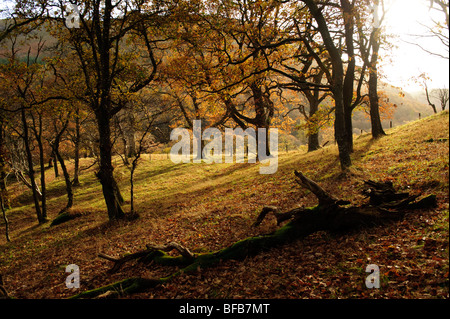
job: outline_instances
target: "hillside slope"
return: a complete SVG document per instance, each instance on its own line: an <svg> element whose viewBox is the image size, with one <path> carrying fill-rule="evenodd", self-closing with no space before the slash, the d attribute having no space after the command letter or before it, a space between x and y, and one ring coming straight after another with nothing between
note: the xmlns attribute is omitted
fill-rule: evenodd
<svg viewBox="0 0 450 319"><path fill-rule="evenodd" d="M0 240L0 272L3 276L6 290L15 298L62 298L129 277L161 277L172 271L154 265L144 265L132 262L115 274L106 273L112 263L96 257L101 252L113 256L119 256L142 249L149 243L164 244L172 241L179 242L195 252L220 249L246 237L269 232L276 228L274 219L268 219L258 228L250 227L263 206L272 205L287 210L297 206L312 206L316 204L314 196L294 183L293 170L299 170L335 196L359 204L366 200L360 193L363 180L391 180L397 188L416 194L437 194L439 208L409 215L404 221L351 234L335 235L320 232L302 240L239 262L228 261L195 274L179 276L165 286L123 298L413 298L448 298L448 239L449 118L448 111L386 131L389 135L374 142L367 133L355 141L354 165L346 175L339 171L336 146L332 145L308 154L298 151L280 154L278 172L272 175L260 175L256 164L174 164L169 160L144 157L136 173L136 204L140 219L109 224L100 188L92 169L84 171L80 179L82 186L76 189L74 211L82 216L57 226L37 226L28 189L16 183L9 184L13 208L8 211L12 242L6 243L3 235ZM64 182L49 172L49 218L53 218L65 203ZM80 266L81 288L75 292L65 288L65 267L68 263ZM367 289L364 284L367 264L378 264L381 274L381 289ZM116 173L125 199L129 197L128 172L117 159ZM85 159L82 164L87 166L91 160Z"/></svg>

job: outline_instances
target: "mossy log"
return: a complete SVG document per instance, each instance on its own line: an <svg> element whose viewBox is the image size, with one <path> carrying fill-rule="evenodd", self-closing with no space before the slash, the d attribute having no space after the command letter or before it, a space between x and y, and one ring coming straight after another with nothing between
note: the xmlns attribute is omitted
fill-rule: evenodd
<svg viewBox="0 0 450 319"><path fill-rule="evenodd" d="M195 254L178 244L172 243L165 246L147 246L147 249L119 258L114 258L100 253L99 257L112 261L114 265L111 271L115 272L126 262L135 259L145 263L152 262L162 265L181 267L178 271L166 277L157 279L129 278L107 286L78 294L74 298L90 298L102 295L109 291L116 291L118 295L131 293L157 286L170 280L177 275L194 271L200 268L206 268L225 260L241 260L269 249L301 239L318 231L343 232L378 225L396 220L402 219L407 212L413 209L424 209L436 206L436 197L432 194L418 201L416 196L411 196L403 194L396 196L391 184L369 181L364 184L369 187L362 192L371 198L369 204L360 206L351 206L350 202L337 199L331 196L318 185L299 172L295 172L299 184L308 189L318 198L320 204L312 208L296 208L284 213L279 213L277 208L272 206L264 207L254 224L255 227L259 225L269 213L273 213L277 219L278 224L288 220L286 224L269 234L246 238L220 250L214 252ZM166 252L175 249L181 253L177 256L171 256Z"/></svg>
<svg viewBox="0 0 450 319"><path fill-rule="evenodd" d="M66 222L82 216L82 214L78 212L74 212L66 210L63 210L63 211L59 213L51 223L50 226L55 226Z"/></svg>

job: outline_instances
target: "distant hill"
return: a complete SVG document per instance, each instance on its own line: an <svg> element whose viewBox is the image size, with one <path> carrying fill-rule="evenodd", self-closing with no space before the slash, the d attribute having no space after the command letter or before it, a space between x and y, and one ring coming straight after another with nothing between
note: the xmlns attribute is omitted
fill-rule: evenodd
<svg viewBox="0 0 450 319"><path fill-rule="evenodd" d="M386 129L390 127L390 121L392 120L393 127L397 126L419 119L419 113L422 118L433 114L432 108L427 103L424 94L420 92L415 92L411 93L403 91L399 88L386 84L382 84L379 88L380 92L384 92L390 103L396 104L392 119L386 119L382 120L383 127ZM354 111L353 122L354 132L358 134L362 130L369 132L371 128L370 125L370 119L367 113L363 110Z"/></svg>

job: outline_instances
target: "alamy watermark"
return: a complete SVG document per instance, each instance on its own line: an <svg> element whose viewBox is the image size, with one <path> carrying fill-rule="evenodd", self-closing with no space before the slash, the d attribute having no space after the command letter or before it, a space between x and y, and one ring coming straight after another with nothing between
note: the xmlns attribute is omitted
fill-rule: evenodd
<svg viewBox="0 0 450 319"><path fill-rule="evenodd" d="M77 5L72 3L70 4L71 8L70 12L65 18L65 22L68 28L80 28L80 13L79 9Z"/></svg>
<svg viewBox="0 0 450 319"><path fill-rule="evenodd" d="M66 267L65 272L71 274L66 278L65 283L67 288L72 289L79 289L80 287L80 271L79 266L78 266L74 264L71 264Z"/></svg>
<svg viewBox="0 0 450 319"><path fill-rule="evenodd" d="M202 161L206 163L244 163L245 159L245 141L247 137L247 163L257 163L257 157L261 165L259 169L260 174L274 174L278 168L278 131L275 127L268 130L264 128L255 129L251 128L244 130L241 128L226 128L224 134L219 129L212 127L202 131L200 120L193 120L192 139L189 130L184 128L177 128L172 131L170 138L174 141L178 141L172 147L170 151L170 158L173 163L187 163L191 162L191 156L193 163L201 163ZM209 141L209 143L202 147L202 141ZM192 154L191 151L191 139L192 141Z"/></svg>
<svg viewBox="0 0 450 319"><path fill-rule="evenodd" d="M380 271L378 266L374 264L371 264L366 267L366 273L371 273L371 274L367 276L365 281L366 287L370 289L375 288L380 288Z"/></svg>

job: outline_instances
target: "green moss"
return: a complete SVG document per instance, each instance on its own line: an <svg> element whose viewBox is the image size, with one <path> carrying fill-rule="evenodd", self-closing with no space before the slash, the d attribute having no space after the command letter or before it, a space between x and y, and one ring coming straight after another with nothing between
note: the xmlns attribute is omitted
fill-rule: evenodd
<svg viewBox="0 0 450 319"><path fill-rule="evenodd" d="M81 214L79 213L75 213L67 212L67 211L63 213L58 215L51 223L50 226L53 226L58 225L63 223L81 216Z"/></svg>
<svg viewBox="0 0 450 319"><path fill-rule="evenodd" d="M158 264L168 266L180 266L187 265L192 262L192 260L183 256L173 256L167 254L167 253L157 250L159 251L154 251L150 253L145 257L141 258L140 261L145 262L150 262L152 261Z"/></svg>

